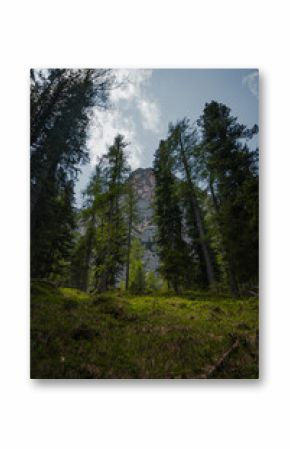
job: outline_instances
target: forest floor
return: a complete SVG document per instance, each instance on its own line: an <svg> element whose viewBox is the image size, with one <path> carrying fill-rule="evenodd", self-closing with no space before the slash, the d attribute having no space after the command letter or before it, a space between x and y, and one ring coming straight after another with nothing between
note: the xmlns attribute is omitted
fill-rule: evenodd
<svg viewBox="0 0 290 449"><path fill-rule="evenodd" d="M182 296L166 295L134 296L126 295L120 291L99 295L90 296L75 289L63 288L58 289L43 281L32 282L31 303L31 378L41 379L70 378L144 379L177 378L258 378L258 298L247 298L236 300L203 292L192 292Z"/></svg>

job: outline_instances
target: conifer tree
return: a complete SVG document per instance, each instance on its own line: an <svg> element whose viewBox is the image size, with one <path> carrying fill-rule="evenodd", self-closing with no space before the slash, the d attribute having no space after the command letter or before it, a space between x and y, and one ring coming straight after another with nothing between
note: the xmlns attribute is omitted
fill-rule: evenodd
<svg viewBox="0 0 290 449"><path fill-rule="evenodd" d="M132 183L132 179L129 179L127 183L126 188L124 203L124 207L125 217L127 224L127 247L126 264L125 283L125 287L127 291L129 289L130 281L130 271L131 251L133 231L138 221L137 198L134 186Z"/></svg>
<svg viewBox="0 0 290 449"><path fill-rule="evenodd" d="M68 249L72 244L71 240L74 227L73 218L74 200L73 189L79 168L79 164L89 160L86 146L88 125L91 111L94 106L106 106L108 99L108 93L111 86L111 73L106 70L84 70L56 69L45 71L31 71L31 273L32 277L47 277L61 266L57 261L68 257Z"/></svg>
<svg viewBox="0 0 290 449"><path fill-rule="evenodd" d="M184 183L184 194L183 198L187 216L188 228L192 241L194 252L199 261L200 271L205 267L208 284L212 286L215 284L216 280L214 265L214 259L206 229L205 228L203 213L198 196L198 190L194 178L194 157L193 159L194 148L197 143L197 138L195 133L195 129L190 128L189 119L183 119L174 125L170 123L168 140L176 159L176 164L175 169L181 173Z"/></svg>
<svg viewBox="0 0 290 449"><path fill-rule="evenodd" d="M186 274L192 265L188 246L184 239L182 212L179 203L177 180L174 174L174 159L169 145L167 141L161 141L159 147L155 153L154 166L154 171L156 179L155 202L155 218L157 225L157 234L158 250L161 264L160 269L161 273L167 281L169 285L173 287L176 292L180 292L185 283Z"/></svg>
<svg viewBox="0 0 290 449"><path fill-rule="evenodd" d="M146 286L146 280L144 267L143 262L144 248L140 241L137 237L133 237L131 243L130 260L131 272L129 280L129 288L132 293L137 294L141 294L145 292Z"/></svg>
<svg viewBox="0 0 290 449"><path fill-rule="evenodd" d="M258 192L257 151L250 151L246 141L259 131L256 125L250 130L245 125L239 124L236 117L232 116L229 107L214 101L206 104L203 113L198 123L202 131L202 142L198 155L204 178L207 182L213 203L219 231L221 235L222 249L227 269L229 283L234 298L239 295L240 287L244 284L255 284L258 280Z"/></svg>
<svg viewBox="0 0 290 449"><path fill-rule="evenodd" d="M90 272L92 267L93 256L96 245L97 234L99 232L103 206L104 189L101 164L97 164L95 171L84 193L84 206L81 212L80 212L78 221L81 232L78 239L72 256L71 271L72 284L79 289L86 291L89 289Z"/></svg>
<svg viewBox="0 0 290 449"><path fill-rule="evenodd" d="M124 266L126 258L127 231L124 214L121 202L124 197L127 179L129 172L125 150L127 143L122 135L116 135L114 142L109 148L107 153L103 158L105 182L104 207L100 227L100 231L97 238L96 248L95 269L96 288L101 291L105 290L116 285L116 282Z"/></svg>

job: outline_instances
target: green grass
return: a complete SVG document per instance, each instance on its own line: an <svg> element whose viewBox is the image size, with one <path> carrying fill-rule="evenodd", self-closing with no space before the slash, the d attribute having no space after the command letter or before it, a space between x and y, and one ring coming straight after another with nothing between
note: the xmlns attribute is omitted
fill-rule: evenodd
<svg viewBox="0 0 290 449"><path fill-rule="evenodd" d="M238 337L240 344L238 348L215 374L215 378L258 378L258 300L253 298L234 300L206 292L190 292L182 297L173 295L129 296L121 292L115 292L92 296L74 289L64 288L58 289L47 283L39 281L32 283L31 308L31 378L203 378L209 370L231 346L234 340Z"/></svg>

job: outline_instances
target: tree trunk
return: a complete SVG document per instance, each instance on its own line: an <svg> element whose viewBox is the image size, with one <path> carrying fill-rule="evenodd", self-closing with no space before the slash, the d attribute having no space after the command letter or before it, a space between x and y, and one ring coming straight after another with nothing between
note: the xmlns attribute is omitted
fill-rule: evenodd
<svg viewBox="0 0 290 449"><path fill-rule="evenodd" d="M232 296L235 298L239 297L239 290L233 268L229 251L222 238L221 247L222 245L222 252L223 252L226 263L226 267L228 276L229 284ZM217 215L218 218L219 215L219 207L214 190L213 183L210 175L209 185L212 198L215 211ZM223 235L221 229L219 229L221 236ZM219 223L219 228L221 228Z"/></svg>
<svg viewBox="0 0 290 449"><path fill-rule="evenodd" d="M93 227L88 231L90 232L88 240L87 245L85 260L84 287L84 291L88 292L89 282L89 276L93 246L93 239L94 241L93 233L95 232L96 224L95 216L93 216L91 226Z"/></svg>
<svg viewBox="0 0 290 449"><path fill-rule="evenodd" d="M130 270L130 261L131 243L132 224L132 208L130 203L129 219L128 236L127 261L126 262L126 290L130 289L129 288Z"/></svg>
<svg viewBox="0 0 290 449"><path fill-rule="evenodd" d="M180 136L181 157L186 176L186 180L191 194L190 196L192 212L195 218L200 239L201 247L206 267L208 281L211 286L216 282L214 270L207 241L206 238L204 226L200 210L195 192L195 188L192 181L189 167L186 155L183 146L182 141Z"/></svg>

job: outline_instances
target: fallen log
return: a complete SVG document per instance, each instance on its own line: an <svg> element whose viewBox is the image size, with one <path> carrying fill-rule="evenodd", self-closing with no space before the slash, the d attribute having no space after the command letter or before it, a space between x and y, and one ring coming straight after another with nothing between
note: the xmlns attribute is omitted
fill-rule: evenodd
<svg viewBox="0 0 290 449"><path fill-rule="evenodd" d="M202 376L200 377L206 379L213 378L216 373L220 370L231 355L239 346L241 344L237 336L229 349L225 352L223 354L219 359L215 365L210 367L210 369Z"/></svg>

